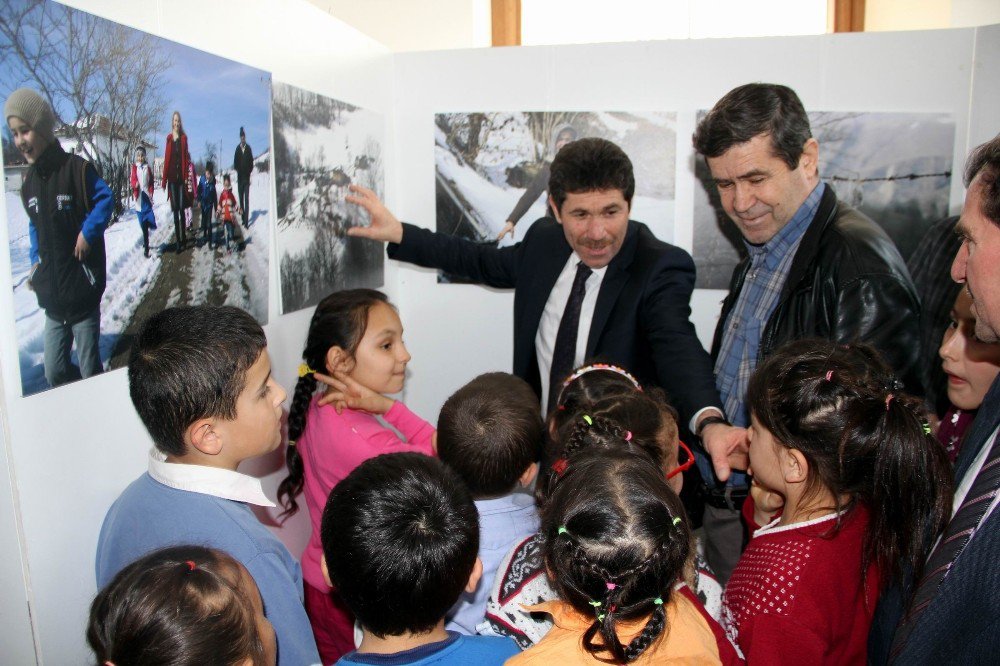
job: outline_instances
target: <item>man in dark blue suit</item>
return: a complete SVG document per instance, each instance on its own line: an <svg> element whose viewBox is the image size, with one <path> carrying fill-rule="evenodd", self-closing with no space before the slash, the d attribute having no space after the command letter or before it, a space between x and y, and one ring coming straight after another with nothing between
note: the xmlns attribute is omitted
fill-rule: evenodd
<svg viewBox="0 0 1000 666"><path fill-rule="evenodd" d="M882 596L870 634L869 657L873 664L996 664L1000 658L1000 611L1000 462L1000 377L989 390L964 443L955 466L955 496L951 521L931 552L920 580L911 582L903 591L895 587ZM968 189L957 231L963 241L952 266L952 279L965 286L973 301L972 311L976 318L976 336L985 342L1000 342L1000 136L976 148L967 163L965 181Z"/></svg>
<svg viewBox="0 0 1000 666"><path fill-rule="evenodd" d="M349 234L389 242L388 257L446 271L484 285L514 289L514 373L531 383L545 405L550 405L563 380L575 366L592 359L615 363L633 372L641 381L665 388L686 421L697 414L704 441L719 442L714 448L723 458L744 443L744 431L725 425L709 356L699 341L689 318L696 269L688 252L658 240L644 224L628 219L635 185L631 161L617 145L602 139L586 138L563 146L552 162L549 185L550 205L556 219L544 218L534 223L521 243L509 248L482 245L399 222L369 190L354 186L348 200L364 207L371 216L371 226L350 228Z"/></svg>

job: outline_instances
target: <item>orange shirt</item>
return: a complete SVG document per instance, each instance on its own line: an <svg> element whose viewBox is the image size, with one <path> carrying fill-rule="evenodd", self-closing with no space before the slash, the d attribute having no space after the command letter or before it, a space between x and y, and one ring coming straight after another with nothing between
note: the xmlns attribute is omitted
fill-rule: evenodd
<svg viewBox="0 0 1000 666"><path fill-rule="evenodd" d="M666 624L663 632L632 664L639 666L658 664L673 664L689 666L714 666L722 663L716 635L695 603L676 590L666 606ZM583 648L582 635L593 621L592 617L580 614L568 603L561 601L550 601L526 608L526 610L544 612L552 616L554 625L548 634L534 646L504 662L507 666L538 665L593 666L604 663ZM641 632L647 621L620 623L618 633L620 641L625 645ZM602 653L601 657L608 658L609 653Z"/></svg>

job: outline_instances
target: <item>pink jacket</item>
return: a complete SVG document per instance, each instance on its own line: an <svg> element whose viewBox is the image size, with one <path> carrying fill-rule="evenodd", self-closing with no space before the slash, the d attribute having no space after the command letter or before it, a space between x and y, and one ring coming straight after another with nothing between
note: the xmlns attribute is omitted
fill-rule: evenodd
<svg viewBox="0 0 1000 666"><path fill-rule="evenodd" d="M304 464L304 495L309 512L312 528L310 539L302 557L302 566L304 581L322 591L330 589L323 579L320 564L322 546L320 538L320 523L329 493L335 485L365 460L385 453L412 452L434 455L432 445L434 427L413 413L401 402L397 401L383 418L406 438L405 442L399 439L392 430L383 426L376 417L363 412L346 409L339 416L332 406L318 406L319 394L311 403L307 414L305 430L296 444Z"/></svg>

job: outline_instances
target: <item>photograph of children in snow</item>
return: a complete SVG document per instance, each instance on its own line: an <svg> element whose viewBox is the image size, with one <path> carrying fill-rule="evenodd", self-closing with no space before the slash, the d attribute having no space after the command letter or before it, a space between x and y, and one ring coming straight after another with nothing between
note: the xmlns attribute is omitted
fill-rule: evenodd
<svg viewBox="0 0 1000 666"><path fill-rule="evenodd" d="M633 163L637 188L629 217L647 224L661 240L673 241L675 182L676 114L664 112L585 112L551 111L547 112L487 112L443 113L435 115L436 216L437 231L485 243L498 243L502 246L520 241L534 220L550 215L547 188L550 164L557 151L566 143L584 137L601 137L619 144ZM439 282L460 282L451 276L439 274Z"/></svg>
<svg viewBox="0 0 1000 666"><path fill-rule="evenodd" d="M812 131L819 144L819 176L845 201L865 214L882 227L893 240L904 259L908 260L927 230L937 221L947 216L951 181L955 128L954 118L946 114L846 112L813 112L808 114ZM717 191L704 159L695 159L694 224L693 255L697 269L696 288L728 290L733 270L746 250L739 232L722 208ZM707 112L703 111L698 116L699 121Z"/></svg>
<svg viewBox="0 0 1000 666"><path fill-rule="evenodd" d="M136 324L169 305L211 303L237 305L265 324L268 311L268 268L270 221L270 74L49 1L12 0L0 17L0 98L6 106L2 135L6 222L14 288L13 301L22 391L25 396L125 365ZM223 220L224 177L233 183L230 222Z"/></svg>
<svg viewBox="0 0 1000 666"><path fill-rule="evenodd" d="M383 151L384 120L380 115L347 103L276 81L273 86L272 109L277 200L277 247L280 264L281 310L283 314L314 305L332 290L362 287L376 288L382 286L384 259L381 245L345 235L348 228L367 223L367 216L360 207L345 202L351 183L373 190L380 198L384 195Z"/></svg>

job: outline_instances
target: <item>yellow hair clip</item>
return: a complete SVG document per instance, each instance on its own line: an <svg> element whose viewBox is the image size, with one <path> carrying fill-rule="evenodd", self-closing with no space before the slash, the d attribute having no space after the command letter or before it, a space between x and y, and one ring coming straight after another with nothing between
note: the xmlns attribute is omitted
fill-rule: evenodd
<svg viewBox="0 0 1000 666"><path fill-rule="evenodd" d="M298 367L298 377L302 378L310 374L315 374L317 371L308 366L309 365L305 363L301 363Z"/></svg>

